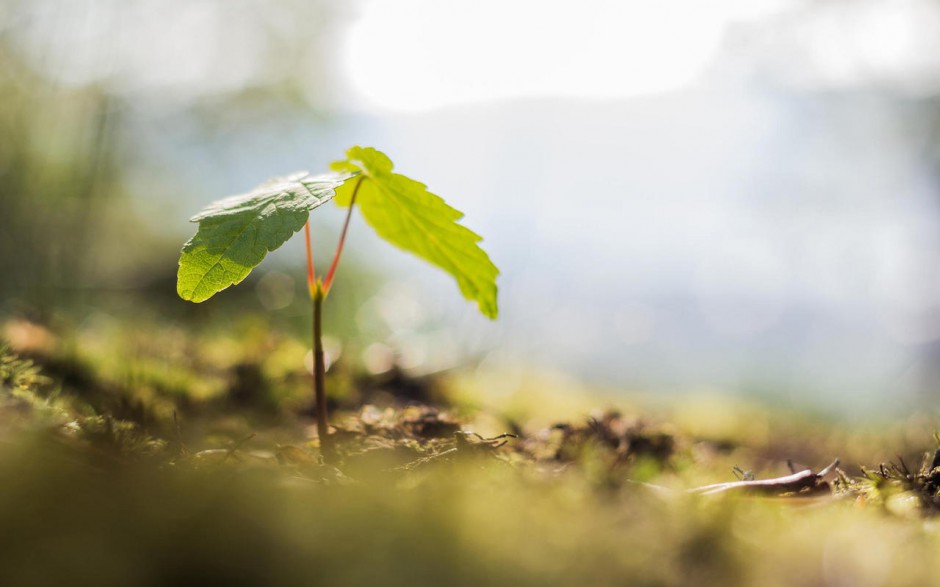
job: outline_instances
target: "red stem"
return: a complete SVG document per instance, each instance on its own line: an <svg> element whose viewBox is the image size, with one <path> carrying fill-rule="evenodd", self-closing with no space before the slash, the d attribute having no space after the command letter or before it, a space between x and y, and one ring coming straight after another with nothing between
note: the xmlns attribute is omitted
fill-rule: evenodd
<svg viewBox="0 0 940 587"><path fill-rule="evenodd" d="M365 176L360 176L354 188L346 218L334 256L323 284L323 291L324 297L330 290L336 269L344 246L345 240L350 222L353 209L359 189Z"/></svg>

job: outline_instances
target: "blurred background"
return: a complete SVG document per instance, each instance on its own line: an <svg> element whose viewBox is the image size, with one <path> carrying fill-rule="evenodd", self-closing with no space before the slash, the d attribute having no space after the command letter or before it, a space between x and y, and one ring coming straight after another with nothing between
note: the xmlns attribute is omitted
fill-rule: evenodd
<svg viewBox="0 0 940 587"><path fill-rule="evenodd" d="M371 0L0 0L0 316L15 347L43 346L32 325L69 325L91 342L132 319L183 330L213 323L220 333L257 315L240 333L276 325L303 341L308 327L301 239L272 254L247 283L196 307L175 297L178 248L195 230L186 220L213 199L248 190L268 177L302 169L319 171L355 143L388 151L400 172L416 177L460 209L500 269L501 319L490 324L465 302L448 276L379 242L357 217L330 306L331 352L381 373L394 363L416 376L460 367L510 391L529 372L557 375L611 390L665 395L716 390L780 403L809 402L829 410L908 410L936 404L940 377L940 1L728 0L717 1ZM315 248L323 265L330 257L343 213L332 207L314 214ZM160 351L168 371L183 352L169 341Z"/></svg>

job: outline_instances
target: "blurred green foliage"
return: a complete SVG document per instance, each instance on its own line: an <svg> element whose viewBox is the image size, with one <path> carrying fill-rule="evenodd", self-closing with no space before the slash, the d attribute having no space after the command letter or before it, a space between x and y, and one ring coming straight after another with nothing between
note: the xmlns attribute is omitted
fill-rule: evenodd
<svg viewBox="0 0 940 587"><path fill-rule="evenodd" d="M0 42L0 136L4 137L0 145L0 275L0 292L7 295L14 292L41 303L53 287L78 287L99 272L93 259L98 248L116 244L104 238L105 209L122 191L115 178L115 131L118 114L114 102L99 88L60 88L40 77L23 62L8 43Z"/></svg>
<svg viewBox="0 0 940 587"><path fill-rule="evenodd" d="M164 289L170 296L181 234L170 211L205 188L185 175L184 163L199 166L196 155L236 134L252 142L268 126L288 119L323 118L326 104L321 90L301 86L306 78L323 72L322 39L317 34L337 13L330 1L298 3L290 0L242 5L243 10L230 11L226 2L210 1L197 6L182 2L87 0L65 4L43 0L0 0L0 277L0 313L19 311L41 312L96 301L107 292L142 293L137 302L161 302ZM189 34L200 27L206 38ZM250 46L252 55L233 50ZM226 194L211 193L202 200Z"/></svg>

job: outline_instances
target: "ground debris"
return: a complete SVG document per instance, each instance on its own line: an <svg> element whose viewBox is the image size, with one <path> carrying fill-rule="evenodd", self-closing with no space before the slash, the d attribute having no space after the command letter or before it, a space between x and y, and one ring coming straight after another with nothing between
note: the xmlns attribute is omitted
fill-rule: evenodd
<svg viewBox="0 0 940 587"><path fill-rule="evenodd" d="M380 475L399 474L433 463L441 464L458 455L493 453L516 435L506 434L488 439L472 432L462 431L462 422L452 415L433 406L414 405L398 409L390 407L382 409L372 405L365 405L356 413L345 418L334 428L333 437L338 454L337 467L353 478L361 478L376 474Z"/></svg>
<svg viewBox="0 0 940 587"><path fill-rule="evenodd" d="M940 447L931 453L925 453L921 467L915 471L910 468L903 458L899 456L895 462L881 464L874 470L862 467L863 477L855 480L846 479L847 488L857 494L859 504L871 504L883 507L890 512L901 515L936 516L940 513ZM936 442L940 445L940 437L935 435Z"/></svg>
<svg viewBox="0 0 940 587"><path fill-rule="evenodd" d="M355 416L347 418L342 425L336 427L336 433L339 441L370 436L376 436L392 439L409 439L421 442L444 438L452 438L454 433L460 430L461 424L457 419L448 413L431 406L412 406L402 409L387 408L381 409L372 405L364 405Z"/></svg>
<svg viewBox="0 0 940 587"><path fill-rule="evenodd" d="M612 466L627 464L641 457L665 465L677 452L677 438L670 431L654 426L641 418L629 418L616 411L610 410L598 415L590 417L581 424L559 423L524 440L524 449L535 461L566 463L576 462L588 451L601 452Z"/></svg>

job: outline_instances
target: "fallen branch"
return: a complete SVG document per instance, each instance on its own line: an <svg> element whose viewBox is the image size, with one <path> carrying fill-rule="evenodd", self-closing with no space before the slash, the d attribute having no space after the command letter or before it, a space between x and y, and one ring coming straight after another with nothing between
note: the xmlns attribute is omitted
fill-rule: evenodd
<svg viewBox="0 0 940 587"><path fill-rule="evenodd" d="M754 480L746 480L708 485L692 489L690 492L700 495L713 495L728 492L750 495L778 496L791 495L808 496L830 491L829 484L823 479L840 463L837 458L833 463L816 473L809 469L793 473L786 476L768 479Z"/></svg>

